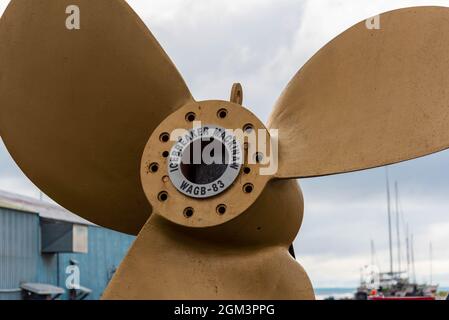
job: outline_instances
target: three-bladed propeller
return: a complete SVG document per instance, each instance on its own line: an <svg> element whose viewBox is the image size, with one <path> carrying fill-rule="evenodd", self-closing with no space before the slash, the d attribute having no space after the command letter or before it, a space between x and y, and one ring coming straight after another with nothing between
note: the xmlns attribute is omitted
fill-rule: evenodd
<svg viewBox="0 0 449 320"><path fill-rule="evenodd" d="M175 67L143 23L123 0L13 0L0 21L0 134L17 163L34 183L61 205L95 223L120 231L139 235L105 293L105 298L260 299L312 299L313 291L306 273L287 251L302 222L303 199L296 182L290 178L319 176L365 169L411 159L445 149L449 146L449 132L445 125L449 112L449 96L446 53L449 48L449 9L440 7L407 8L381 15L381 30L369 30L363 22L346 31L318 52L296 75L280 98L267 127L279 130L279 171L263 178L258 174L261 164L249 164L247 159L234 180L221 192L202 199L179 191L168 165L174 156L168 152L183 142L165 139L164 134L180 127L187 129L195 119L207 121L206 125L231 129L263 126L254 115L240 106L242 96L241 87L234 86L231 102L217 101L196 102ZM65 27L66 8L69 4L80 7L81 25L80 30L70 30ZM245 147L246 158L253 157Z"/></svg>

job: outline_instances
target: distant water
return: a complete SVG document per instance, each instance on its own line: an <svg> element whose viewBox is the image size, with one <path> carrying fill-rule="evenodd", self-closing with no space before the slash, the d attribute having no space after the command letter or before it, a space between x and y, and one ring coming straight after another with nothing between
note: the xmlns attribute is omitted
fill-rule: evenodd
<svg viewBox="0 0 449 320"><path fill-rule="evenodd" d="M327 298L332 297L337 300L347 298L353 298L354 294L357 290L354 288L315 288L315 293L317 301L318 300L323 300Z"/></svg>

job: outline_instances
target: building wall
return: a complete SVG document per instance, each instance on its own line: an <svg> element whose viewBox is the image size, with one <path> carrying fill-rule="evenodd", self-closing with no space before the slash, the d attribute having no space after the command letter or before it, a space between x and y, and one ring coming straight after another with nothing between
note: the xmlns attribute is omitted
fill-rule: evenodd
<svg viewBox="0 0 449 320"><path fill-rule="evenodd" d="M99 299L101 295L134 239L134 237L106 229L93 226L89 226L88 236L89 246L89 254L41 254L40 247L40 229L39 216L35 214L0 208L0 300L20 298L20 292L1 293L5 289L17 289L21 282L36 282L50 284L64 288L67 276L66 269L72 259L77 260L80 271L80 282L81 286L89 288L92 292L87 299ZM67 293L62 298L67 300Z"/></svg>
<svg viewBox="0 0 449 320"><path fill-rule="evenodd" d="M64 287L67 275L65 273L66 269L70 264L70 260L73 259L79 263L80 275L80 282L81 286L89 288L93 291L86 299L99 299L105 288L111 279L116 269L126 254L134 238L117 232L102 228L94 227L89 227L88 237L89 247L89 254L59 254L59 270L59 286Z"/></svg>
<svg viewBox="0 0 449 320"><path fill-rule="evenodd" d="M19 299L21 295L18 289L21 282L35 282L37 275L37 266L39 259L39 219L38 215L26 213L9 209L0 208L0 300ZM11 290L11 292L2 292L6 290Z"/></svg>

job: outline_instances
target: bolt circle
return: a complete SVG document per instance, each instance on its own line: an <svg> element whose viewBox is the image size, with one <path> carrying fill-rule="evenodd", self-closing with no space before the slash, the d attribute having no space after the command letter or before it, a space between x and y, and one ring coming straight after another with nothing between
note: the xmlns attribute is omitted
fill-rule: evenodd
<svg viewBox="0 0 449 320"><path fill-rule="evenodd" d="M259 175L259 169L262 164L256 163L254 157L257 150L250 151L252 147L249 135L240 136L243 127L251 132L251 138L262 139L269 141L270 135L264 124L248 110L231 102L215 100L188 103L166 117L151 135L143 153L141 165L141 178L144 191L155 212L172 222L185 227L194 228L206 228L222 225L237 218L247 210L258 198L273 175ZM193 150L192 142L204 134L199 131L192 131L192 127L199 130L206 127L211 128L220 128L233 132L240 147L240 153L241 161L240 166L235 166L236 178L228 181L221 179L227 177L219 167L213 169L213 174L203 168L199 168L207 175L196 174L198 168L194 167L195 163L182 162L177 166L173 166L183 154L184 148ZM186 188L181 192L178 188L177 180L173 178L176 170L181 171L183 175L180 187ZM200 195L204 186L207 186L205 197L195 197L196 187L200 187ZM220 109L225 109L228 115L224 118L225 113L219 114ZM207 144L201 147L205 150L213 149ZM194 121L201 121L201 125L193 126ZM225 153L233 154L233 149L228 150L224 149ZM170 133L168 141L163 133ZM215 195L214 185L219 188ZM211 186L202 183L211 181ZM199 165L208 165L207 161ZM209 188L213 189L209 197ZM216 144L219 140L214 137Z"/></svg>
<svg viewBox="0 0 449 320"><path fill-rule="evenodd" d="M151 165L150 163L149 170L151 173L155 173L158 172L159 168L159 164L157 163L152 163Z"/></svg>
<svg viewBox="0 0 449 320"><path fill-rule="evenodd" d="M165 132L161 134L159 138L160 141L164 143L168 142L170 139L170 134L166 132Z"/></svg>
<svg viewBox="0 0 449 320"><path fill-rule="evenodd" d="M168 193L164 191L163 191L161 192L160 192L158 196L158 200L161 202L164 202L168 200Z"/></svg>
<svg viewBox="0 0 449 320"><path fill-rule="evenodd" d="M222 204L221 204L217 206L216 210L219 215L224 215L226 213L227 207L226 205Z"/></svg>
<svg viewBox="0 0 449 320"><path fill-rule="evenodd" d="M185 208L183 213L184 217L189 219L190 218L194 215L194 209L190 207L186 207L188 208Z"/></svg>
<svg viewBox="0 0 449 320"><path fill-rule="evenodd" d="M254 127L253 125L248 123L249 124L244 125L243 130L246 133L252 133L254 131Z"/></svg>
<svg viewBox="0 0 449 320"><path fill-rule="evenodd" d="M228 114L228 110L224 108L220 109L217 113L217 117L221 119L222 119L226 118Z"/></svg>
<svg viewBox="0 0 449 320"><path fill-rule="evenodd" d="M186 114L185 118L187 122L192 122L196 120L196 114L194 112L190 112Z"/></svg>
<svg viewBox="0 0 449 320"><path fill-rule="evenodd" d="M249 194L253 192L254 190L254 185L250 183L248 183L244 185L243 189L244 193Z"/></svg>
<svg viewBox="0 0 449 320"><path fill-rule="evenodd" d="M255 162L259 164L264 160L264 156L263 153L259 152L257 152L254 156L254 158Z"/></svg>

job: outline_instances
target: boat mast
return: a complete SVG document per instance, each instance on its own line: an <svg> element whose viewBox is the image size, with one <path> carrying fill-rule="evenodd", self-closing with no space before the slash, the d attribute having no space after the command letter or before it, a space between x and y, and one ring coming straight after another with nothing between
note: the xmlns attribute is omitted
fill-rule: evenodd
<svg viewBox="0 0 449 320"><path fill-rule="evenodd" d="M411 234L411 261L412 265L413 283L417 284L416 283L416 278L415 265L414 248L414 236L415 235Z"/></svg>
<svg viewBox="0 0 449 320"><path fill-rule="evenodd" d="M430 262L430 285L432 285L433 281L433 249L432 242L430 242L429 246Z"/></svg>
<svg viewBox="0 0 449 320"><path fill-rule="evenodd" d="M398 270L401 274L401 268L402 270L401 263L401 249L400 230L400 222L399 203L398 183L396 180L395 185L395 202L396 220L396 224L397 242Z"/></svg>
<svg viewBox="0 0 449 320"><path fill-rule="evenodd" d="M390 265L390 275L393 275L393 257L392 238L392 234L391 213L391 207L390 190L389 177L388 170L388 166L386 166L386 178L387 198L387 204L388 220L389 240L389 245Z"/></svg>
<svg viewBox="0 0 449 320"><path fill-rule="evenodd" d="M410 277L410 257L410 247L409 230L409 226L407 222L406 227L406 249L407 267L407 276Z"/></svg>

